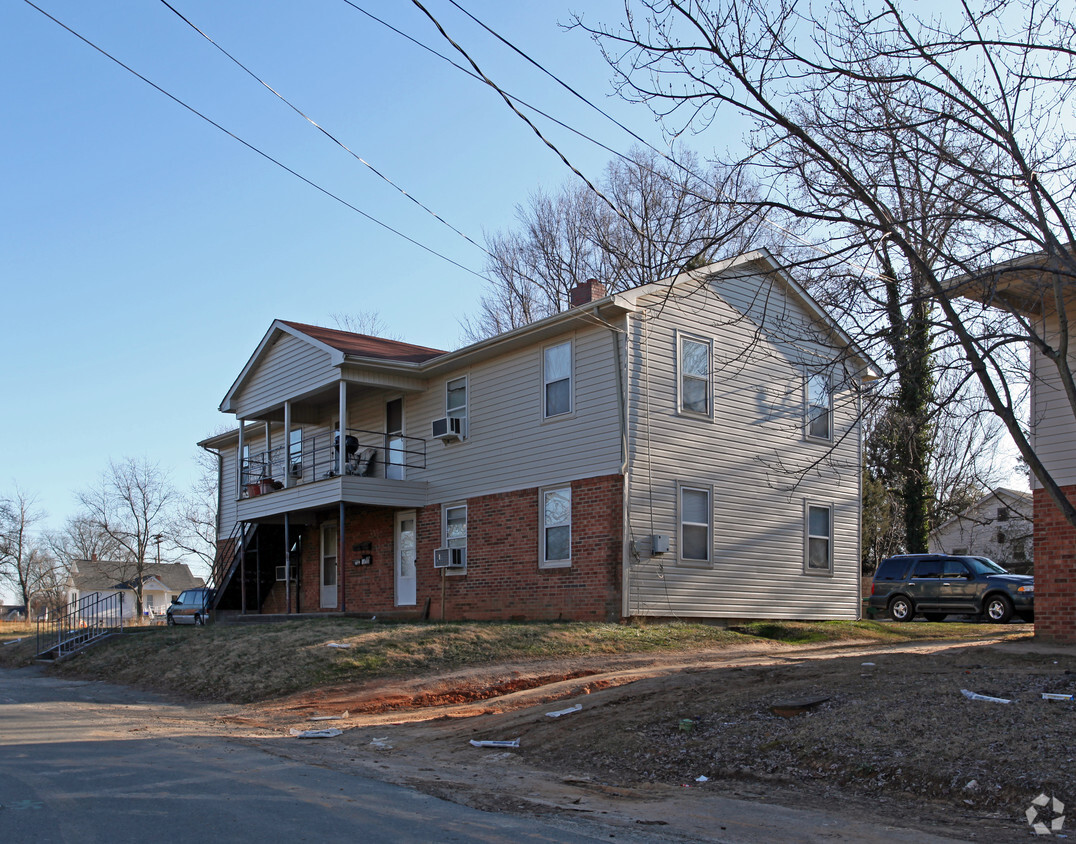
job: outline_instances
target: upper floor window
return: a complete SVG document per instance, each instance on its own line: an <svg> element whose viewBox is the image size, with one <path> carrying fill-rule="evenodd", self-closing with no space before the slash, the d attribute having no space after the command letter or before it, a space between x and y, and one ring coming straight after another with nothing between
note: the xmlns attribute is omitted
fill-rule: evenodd
<svg viewBox="0 0 1076 844"><path fill-rule="evenodd" d="M543 356L544 414L546 418L572 412L572 343L569 341L544 348Z"/></svg>
<svg viewBox="0 0 1076 844"><path fill-rule="evenodd" d="M446 415L450 418L467 418L467 378L464 376L459 378L448 381L446 385Z"/></svg>
<svg viewBox="0 0 1076 844"><path fill-rule="evenodd" d="M813 374L807 376L806 383L807 412L806 417L806 435L811 438L828 440L832 438L832 392L828 376L824 375Z"/></svg>
<svg viewBox="0 0 1076 844"><path fill-rule="evenodd" d="M712 408L711 401L711 371L712 349L710 341L683 336L679 336L679 408L681 412L710 416Z"/></svg>
<svg viewBox="0 0 1076 844"><path fill-rule="evenodd" d="M828 506L808 504L806 508L806 548L805 571L809 573L827 574L832 573L832 509Z"/></svg>
<svg viewBox="0 0 1076 844"><path fill-rule="evenodd" d="M540 567L554 567L569 566L571 562L571 487L540 490Z"/></svg>
<svg viewBox="0 0 1076 844"><path fill-rule="evenodd" d="M1010 516L1010 509L1006 506L1002 506L997 509L997 515L996 517L997 521L1005 521L1009 520Z"/></svg>

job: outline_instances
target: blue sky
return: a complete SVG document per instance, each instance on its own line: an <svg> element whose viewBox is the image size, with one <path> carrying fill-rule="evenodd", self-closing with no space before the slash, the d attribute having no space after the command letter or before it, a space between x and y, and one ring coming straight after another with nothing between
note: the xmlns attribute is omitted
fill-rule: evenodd
<svg viewBox="0 0 1076 844"><path fill-rule="evenodd" d="M159 462L179 488L191 483L195 442L233 420L217 412L219 401L275 317L332 325L331 313L376 312L400 339L447 349L461 344L460 319L476 311L482 280L392 234L272 164L139 80L22 1L0 6L0 92L5 114L0 140L4 177L0 200L0 279L3 289L1 441L6 445L0 495L22 486L58 526L77 509L74 493L99 478L110 458L143 457ZM571 174L493 92L338 0L275 2L174 0L180 12L344 143L474 240L511 225L515 207L537 188L556 189ZM40 0L39 6L181 100L342 199L479 274L484 254L380 180L278 101L160 2ZM609 70L586 34L561 29L574 9L595 22L618 20L624 9L617 0L514 3L468 0L465 8L657 145L661 138L650 112L612 97ZM633 141L491 38L444 0L428 0L427 7L498 84L621 152ZM411 2L356 0L357 4L442 53L454 52ZM596 179L610 157L607 151L535 118L576 165Z"/></svg>

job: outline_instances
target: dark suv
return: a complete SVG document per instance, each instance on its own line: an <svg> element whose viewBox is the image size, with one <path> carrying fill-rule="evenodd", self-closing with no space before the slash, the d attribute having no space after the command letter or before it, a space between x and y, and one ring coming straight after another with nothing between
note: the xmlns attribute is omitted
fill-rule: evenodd
<svg viewBox="0 0 1076 844"><path fill-rule="evenodd" d="M928 621L939 621L949 614L974 614L991 623L1005 623L1015 614L1027 621L1033 621L1034 580L1032 576L1011 574L999 565L985 557L955 556L936 554L909 554L894 556L883 560L875 573L869 604L872 610L887 612L894 621L904 622L921 613Z"/></svg>

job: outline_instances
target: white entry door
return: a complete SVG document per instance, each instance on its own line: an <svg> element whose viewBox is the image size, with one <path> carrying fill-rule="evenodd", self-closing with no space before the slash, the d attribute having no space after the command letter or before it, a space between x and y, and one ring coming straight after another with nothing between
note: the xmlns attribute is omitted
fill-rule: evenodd
<svg viewBox="0 0 1076 844"><path fill-rule="evenodd" d="M320 608L336 608L338 599L337 579L338 575L338 530L336 524L323 524L321 530L320 583Z"/></svg>
<svg viewBox="0 0 1076 844"><path fill-rule="evenodd" d="M395 580L396 602L397 606L412 606L416 604L416 562L417 552L416 529L416 511L401 511L396 514L395 545Z"/></svg>

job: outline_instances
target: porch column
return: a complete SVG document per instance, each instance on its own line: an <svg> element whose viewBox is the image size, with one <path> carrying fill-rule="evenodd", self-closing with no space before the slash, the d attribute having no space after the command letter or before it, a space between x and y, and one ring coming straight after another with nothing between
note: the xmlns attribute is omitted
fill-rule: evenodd
<svg viewBox="0 0 1076 844"><path fill-rule="evenodd" d="M265 423L265 463L263 471L263 478L267 479L272 478L271 451L271 422L267 420Z"/></svg>
<svg viewBox="0 0 1076 844"><path fill-rule="evenodd" d="M343 475L346 461L347 400L347 386L346 381L341 380L339 384L339 423L340 427L339 434L338 461L337 470L339 475Z"/></svg>
<svg viewBox="0 0 1076 844"><path fill-rule="evenodd" d="M346 612L346 591L344 587L346 566L344 558L345 540L345 503L341 500L339 504L338 537L337 564L338 603L341 612Z"/></svg>
<svg viewBox="0 0 1076 844"><path fill-rule="evenodd" d="M292 479L291 462L292 458L291 451L291 441L290 436L292 428L291 419L291 404L290 400L285 400L284 405L284 447L285 451L284 466L284 477L283 482L286 489L293 485Z"/></svg>
<svg viewBox="0 0 1076 844"><path fill-rule="evenodd" d="M239 429L238 445L237 468L237 480L236 499L241 498L243 493L244 477L244 472L245 468L243 459L245 443L244 442L244 419L238 419Z"/></svg>
<svg viewBox="0 0 1076 844"><path fill-rule="evenodd" d="M290 614L291 610L291 591L290 587L291 581L290 521L289 514L286 510L284 516L284 537L285 559L284 567L285 571L285 610L286 614Z"/></svg>

